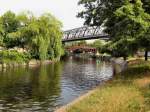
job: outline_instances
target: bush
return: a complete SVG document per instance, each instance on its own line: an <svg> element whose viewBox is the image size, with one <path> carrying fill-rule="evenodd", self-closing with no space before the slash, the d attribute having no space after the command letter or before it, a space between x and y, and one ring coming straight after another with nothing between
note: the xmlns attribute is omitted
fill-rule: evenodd
<svg viewBox="0 0 150 112"><path fill-rule="evenodd" d="M8 63L12 62L21 63L28 62L30 58L30 54L26 53L20 53L15 50L10 50L12 51L8 50L2 50L4 51L0 51L0 62L3 63Z"/></svg>

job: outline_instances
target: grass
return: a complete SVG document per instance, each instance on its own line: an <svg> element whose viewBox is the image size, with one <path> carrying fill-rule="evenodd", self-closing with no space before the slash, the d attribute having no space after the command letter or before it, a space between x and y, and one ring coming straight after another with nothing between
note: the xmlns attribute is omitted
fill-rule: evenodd
<svg viewBox="0 0 150 112"><path fill-rule="evenodd" d="M110 81L103 86L104 87L99 87L90 95L81 100L74 104L66 108L66 112L150 112L150 62L147 62L139 60L137 61L133 62L135 63L130 62L129 67L127 70L122 73L118 74L112 81Z"/></svg>

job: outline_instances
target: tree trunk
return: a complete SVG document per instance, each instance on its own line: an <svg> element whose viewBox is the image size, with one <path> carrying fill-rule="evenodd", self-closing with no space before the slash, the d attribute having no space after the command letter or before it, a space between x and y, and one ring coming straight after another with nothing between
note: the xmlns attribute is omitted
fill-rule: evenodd
<svg viewBox="0 0 150 112"><path fill-rule="evenodd" d="M145 50L145 61L148 61L148 50Z"/></svg>

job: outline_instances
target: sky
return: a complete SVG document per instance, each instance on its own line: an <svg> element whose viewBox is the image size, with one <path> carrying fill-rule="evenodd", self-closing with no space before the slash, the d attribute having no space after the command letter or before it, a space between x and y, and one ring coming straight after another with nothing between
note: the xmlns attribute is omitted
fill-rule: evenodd
<svg viewBox="0 0 150 112"><path fill-rule="evenodd" d="M0 0L0 15L1 15L7 11L10 10L16 13L18 13L24 11L28 11L28 10L33 12L37 17L45 12L49 12L59 19L63 24L63 30L67 30L72 29L74 28L83 26L83 22L85 21L79 18L76 18L77 13L80 11L81 11L82 7L77 6L78 0Z"/></svg>

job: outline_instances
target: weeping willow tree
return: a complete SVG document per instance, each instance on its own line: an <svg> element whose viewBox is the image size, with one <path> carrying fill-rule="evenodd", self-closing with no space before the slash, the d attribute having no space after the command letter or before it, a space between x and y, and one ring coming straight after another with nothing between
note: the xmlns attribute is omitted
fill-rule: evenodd
<svg viewBox="0 0 150 112"><path fill-rule="evenodd" d="M49 14L45 14L43 15L38 19L37 20L33 20L34 22L29 25L30 28L28 29L34 30L34 34L32 39L31 42L33 53L38 54L39 58L42 60L49 58L51 59L58 58L60 57L62 52L60 51L62 51L61 40L62 35L61 28L61 24L56 18Z"/></svg>
<svg viewBox="0 0 150 112"><path fill-rule="evenodd" d="M32 58L41 59L39 60L54 59L59 59L62 54L62 45L61 40L62 36L62 32L61 30L62 26L61 22L57 20L54 16L49 13L46 13L39 17L35 17L31 12L23 13L17 15L10 11L9 11L0 17L0 23L1 21L0 28L0 44L4 44L7 49L15 47L20 47L27 50L27 51L31 54Z"/></svg>
<svg viewBox="0 0 150 112"><path fill-rule="evenodd" d="M62 25L61 24L55 17L48 13L44 14L38 18L34 17L33 15L28 18L28 22L24 19L27 17L23 17L23 15L22 14L23 21L27 24L23 24L25 25L21 30L20 28L21 35L21 39L22 37L24 47L26 47L31 53L33 57L33 58L37 58L41 60L50 59L60 58L60 57L62 53L62 45L61 41L62 33L61 29Z"/></svg>
<svg viewBox="0 0 150 112"><path fill-rule="evenodd" d="M0 46L4 45L3 44L3 31L1 23L0 24Z"/></svg>

